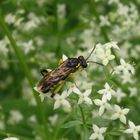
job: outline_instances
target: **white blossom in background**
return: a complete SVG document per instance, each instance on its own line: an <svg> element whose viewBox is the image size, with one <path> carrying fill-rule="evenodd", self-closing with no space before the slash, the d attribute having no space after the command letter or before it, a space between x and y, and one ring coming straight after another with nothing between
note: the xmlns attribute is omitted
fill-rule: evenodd
<svg viewBox="0 0 140 140"><path fill-rule="evenodd" d="M21 88L22 93L22 97L23 99L28 101L30 105L31 105L35 106L36 104L35 98L33 96L31 87L30 87L28 82L25 78L22 82L22 90Z"/></svg>
<svg viewBox="0 0 140 140"><path fill-rule="evenodd" d="M129 129L125 130L124 133L133 134L133 137L137 140L139 140L138 132L140 131L140 125L136 126L135 125L132 121L127 122L129 123Z"/></svg>
<svg viewBox="0 0 140 140"><path fill-rule="evenodd" d="M92 101L89 96L90 95L92 90L90 89L85 90L85 92L81 92L78 88L74 87L76 88L73 88L73 93L74 91L77 95L78 94L79 97L78 104L84 103L88 105L91 105L92 103Z"/></svg>
<svg viewBox="0 0 140 140"><path fill-rule="evenodd" d="M58 119L58 114L54 114L53 116L49 116L48 120L50 121L51 125L53 125L53 127L56 123Z"/></svg>
<svg viewBox="0 0 140 140"><path fill-rule="evenodd" d="M15 21L14 26L16 27L20 27L23 22L24 18L22 17L20 18L19 18Z"/></svg>
<svg viewBox="0 0 140 140"><path fill-rule="evenodd" d="M37 123L37 119L35 115L31 115L33 116L30 116L28 120L33 123Z"/></svg>
<svg viewBox="0 0 140 140"><path fill-rule="evenodd" d="M110 26L111 25L107 16L102 16L101 14L100 19L100 26Z"/></svg>
<svg viewBox="0 0 140 140"><path fill-rule="evenodd" d="M89 138L91 140L95 140L96 139L100 140L104 140L103 132L104 133L105 133L107 128L106 127L102 127L100 128L96 125L94 123L92 127L94 132L93 132Z"/></svg>
<svg viewBox="0 0 140 140"><path fill-rule="evenodd" d="M114 95L118 103L120 103L123 98L127 96L126 95L119 87L116 91L116 95L115 93Z"/></svg>
<svg viewBox="0 0 140 140"><path fill-rule="evenodd" d="M13 137L9 137L7 138L2 139L4 140L21 140L19 138Z"/></svg>
<svg viewBox="0 0 140 140"><path fill-rule="evenodd" d="M121 58L120 61L120 65L116 66L114 69L113 75L114 74L116 74L120 76L122 80L122 83L133 83L134 82L134 78L133 80L132 75L136 74L135 73L135 70L133 66L130 64L125 62L125 60Z"/></svg>
<svg viewBox="0 0 140 140"><path fill-rule="evenodd" d="M65 91L63 91L61 95L57 94L54 96L55 103L54 104L54 109L58 109L56 108L62 107L64 110L69 112L70 110L71 112L71 107L70 103L65 99L70 95Z"/></svg>
<svg viewBox="0 0 140 140"><path fill-rule="evenodd" d="M5 22L9 24L9 25L15 23L16 21L16 15L15 15L11 13L10 13L6 15L5 18Z"/></svg>
<svg viewBox="0 0 140 140"><path fill-rule="evenodd" d="M117 3L115 4L119 3L119 0L109 0L108 3L109 4L110 4Z"/></svg>
<svg viewBox="0 0 140 140"><path fill-rule="evenodd" d="M126 116L125 116L129 111L129 109L127 108L121 109L120 106L116 105L115 104L114 109L115 113L112 115L111 119L113 120L120 119L121 122L125 124L126 124Z"/></svg>
<svg viewBox="0 0 140 140"><path fill-rule="evenodd" d="M57 14L60 19L63 19L65 17L66 13L66 4L58 4L57 7Z"/></svg>
<svg viewBox="0 0 140 140"><path fill-rule="evenodd" d="M0 130L4 130L5 129L5 125L4 120L0 120Z"/></svg>
<svg viewBox="0 0 140 140"><path fill-rule="evenodd" d="M107 100L111 100L112 96L113 95L117 93L112 89L108 83L105 83L104 88L105 86L105 88L98 91L98 93L103 95L103 98L106 98Z"/></svg>
<svg viewBox="0 0 140 140"><path fill-rule="evenodd" d="M44 19L43 18L38 16L31 12L32 13L29 13L27 17L28 19L28 21L24 23L22 28L24 28L24 31L30 31L38 27L40 25L38 24L42 24L41 23Z"/></svg>
<svg viewBox="0 0 140 140"><path fill-rule="evenodd" d="M0 54L3 56L7 56L9 51L7 47L8 44L7 43L5 39L1 40L0 41Z"/></svg>
<svg viewBox="0 0 140 140"><path fill-rule="evenodd" d="M16 123L21 122L19 121L23 120L23 115L17 110L11 110L10 113L10 115L8 119L8 123L14 125Z"/></svg>
<svg viewBox="0 0 140 140"><path fill-rule="evenodd" d="M95 44L93 38L93 30L91 29L85 29L81 35L80 36L80 37L82 41L81 46L84 48L93 48L93 44Z"/></svg>
<svg viewBox="0 0 140 140"><path fill-rule="evenodd" d="M100 116L104 113L105 109L110 110L112 109L111 105L107 102L107 99L102 97L102 100L98 99L95 99L93 100L96 105L100 107L99 110L99 114Z"/></svg>
<svg viewBox="0 0 140 140"><path fill-rule="evenodd" d="M35 39L36 44L39 46L43 46L44 42L43 38L41 36L37 36Z"/></svg>
<svg viewBox="0 0 140 140"><path fill-rule="evenodd" d="M135 87L129 87L130 94L130 98L131 97L137 96L137 88Z"/></svg>
<svg viewBox="0 0 140 140"><path fill-rule="evenodd" d="M33 42L34 41L30 40L27 42L22 43L22 46L25 54L27 54L31 51L35 50L35 48L33 44Z"/></svg>
<svg viewBox="0 0 140 140"><path fill-rule="evenodd" d="M117 13L121 16L127 17L129 15L128 11L129 13L129 7L126 5L121 4L123 3L118 3L118 6Z"/></svg>
<svg viewBox="0 0 140 140"><path fill-rule="evenodd" d="M40 1L36 0L36 2L39 7L43 7L45 5L46 1L47 0L38 0Z"/></svg>

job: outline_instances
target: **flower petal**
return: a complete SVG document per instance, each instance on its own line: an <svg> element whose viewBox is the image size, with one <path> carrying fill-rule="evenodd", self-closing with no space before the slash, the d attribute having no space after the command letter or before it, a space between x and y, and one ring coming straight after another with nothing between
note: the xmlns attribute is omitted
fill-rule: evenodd
<svg viewBox="0 0 140 140"><path fill-rule="evenodd" d="M84 98L86 104L92 105L90 104L92 104L92 100L91 99L87 97L88 98Z"/></svg>
<svg viewBox="0 0 140 140"><path fill-rule="evenodd" d="M115 120L119 118L119 117L118 113L114 113L111 118L113 120Z"/></svg>
<svg viewBox="0 0 140 140"><path fill-rule="evenodd" d="M123 108L123 113L126 114L128 113L130 109L125 108L124 110Z"/></svg>
<svg viewBox="0 0 140 140"><path fill-rule="evenodd" d="M84 95L89 96L91 93L91 89L87 89L84 94Z"/></svg>
<svg viewBox="0 0 140 140"><path fill-rule="evenodd" d="M107 128L106 127L102 127L101 129L100 127L100 132L103 133L105 132Z"/></svg>
<svg viewBox="0 0 140 140"><path fill-rule="evenodd" d="M123 132L126 133L133 133L133 130L131 129L127 129Z"/></svg>
<svg viewBox="0 0 140 140"><path fill-rule="evenodd" d="M97 106L101 106L102 105L102 101L98 99L93 100L94 102Z"/></svg>
<svg viewBox="0 0 140 140"><path fill-rule="evenodd" d="M138 140L138 133L136 132L134 132L133 135L136 140Z"/></svg>
<svg viewBox="0 0 140 140"><path fill-rule="evenodd" d="M97 136L94 132L89 138L89 139L93 140L97 138Z"/></svg>
<svg viewBox="0 0 140 140"><path fill-rule="evenodd" d="M135 128L135 124L131 121L127 122L129 123L130 128Z"/></svg>
<svg viewBox="0 0 140 140"><path fill-rule="evenodd" d="M99 127L96 125L94 123L92 127L95 132L99 131Z"/></svg>
<svg viewBox="0 0 140 140"><path fill-rule="evenodd" d="M123 115L121 115L120 120L122 123L126 124L126 117Z"/></svg>
<svg viewBox="0 0 140 140"><path fill-rule="evenodd" d="M64 61L68 59L68 58L64 53L62 56L62 60Z"/></svg>
<svg viewBox="0 0 140 140"><path fill-rule="evenodd" d="M57 100L54 104L54 109L56 109L60 107L61 103L58 101Z"/></svg>
<svg viewBox="0 0 140 140"><path fill-rule="evenodd" d="M99 113L100 117L104 112L104 108L105 110L104 106L101 106L99 109Z"/></svg>

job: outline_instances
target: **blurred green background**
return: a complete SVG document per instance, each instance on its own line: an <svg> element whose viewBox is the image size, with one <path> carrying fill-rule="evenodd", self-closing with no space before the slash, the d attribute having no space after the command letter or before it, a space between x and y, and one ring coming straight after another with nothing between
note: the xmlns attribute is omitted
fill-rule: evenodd
<svg viewBox="0 0 140 140"><path fill-rule="evenodd" d="M87 56L95 43L101 43L103 44L110 41L117 41L121 51L115 52L116 57L115 64L119 64L119 59L123 58L135 66L136 73L134 79L135 83L120 85L124 91L130 94L129 87L136 87L137 96L132 97L131 99L127 98L119 104L132 108L131 113L129 116L136 124L140 124L139 90L140 82L140 76L139 72L140 68L140 56L139 58L140 50L140 4L139 0L127 1L129 0L81 0L73 0L69 1L65 0L1 0L0 3L0 106L1 104L0 113L0 140L8 136L16 136L24 140L48 140L46 139L55 140L59 140L71 139L69 140L84 139L80 134L83 128L77 124L80 122L75 122L76 126L65 129L71 124L63 125L71 120L75 120L80 116L78 111L76 112L77 106L72 113L66 113L61 110L53 111L53 102L49 100L41 103L37 93L33 94L32 89L41 77L40 72L40 68L55 68L62 55L65 54L70 57L76 57L80 55ZM95 65L92 65L88 72L89 77L89 81L93 81L93 83L96 87L95 92L102 87L104 80L103 72L98 67L92 68ZM55 114L57 114L58 120L54 126L48 118L53 115L55 121ZM13 117L10 122L11 110L18 111L13 113L16 118ZM96 121L105 124L107 123L97 119ZM84 107L86 114L86 110L91 110ZM119 139L116 135L114 139ZM86 133L90 135L90 131Z"/></svg>

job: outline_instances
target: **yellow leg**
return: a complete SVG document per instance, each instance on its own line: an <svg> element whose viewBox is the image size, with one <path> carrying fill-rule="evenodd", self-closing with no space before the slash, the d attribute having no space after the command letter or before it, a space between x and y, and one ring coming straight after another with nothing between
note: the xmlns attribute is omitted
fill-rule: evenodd
<svg viewBox="0 0 140 140"><path fill-rule="evenodd" d="M58 66L62 64L63 62L63 60L61 58L58 63Z"/></svg>
<svg viewBox="0 0 140 140"><path fill-rule="evenodd" d="M58 93L64 84L64 80L62 81L61 81L60 85L53 91L56 93Z"/></svg>

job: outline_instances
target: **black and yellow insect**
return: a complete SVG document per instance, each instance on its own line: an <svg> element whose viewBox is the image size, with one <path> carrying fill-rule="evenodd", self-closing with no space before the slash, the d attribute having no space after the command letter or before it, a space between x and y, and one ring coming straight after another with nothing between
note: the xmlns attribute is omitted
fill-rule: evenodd
<svg viewBox="0 0 140 140"><path fill-rule="evenodd" d="M54 91L54 86L59 85L60 85L58 89L62 86L63 80L64 82L66 78L69 77L70 74L74 73L80 69L80 68L84 68L83 69L87 67L88 65L87 63L91 61L87 61L90 56L94 50L95 48L95 46L89 55L86 59L82 56L80 56L77 58L68 58L60 64L59 64L57 68L51 71L48 71L44 69L41 70L41 75L42 73L43 77L39 82L37 86L37 90L40 92L46 93L50 91L52 92L52 98L55 94L56 90L54 92L53 89Z"/></svg>

